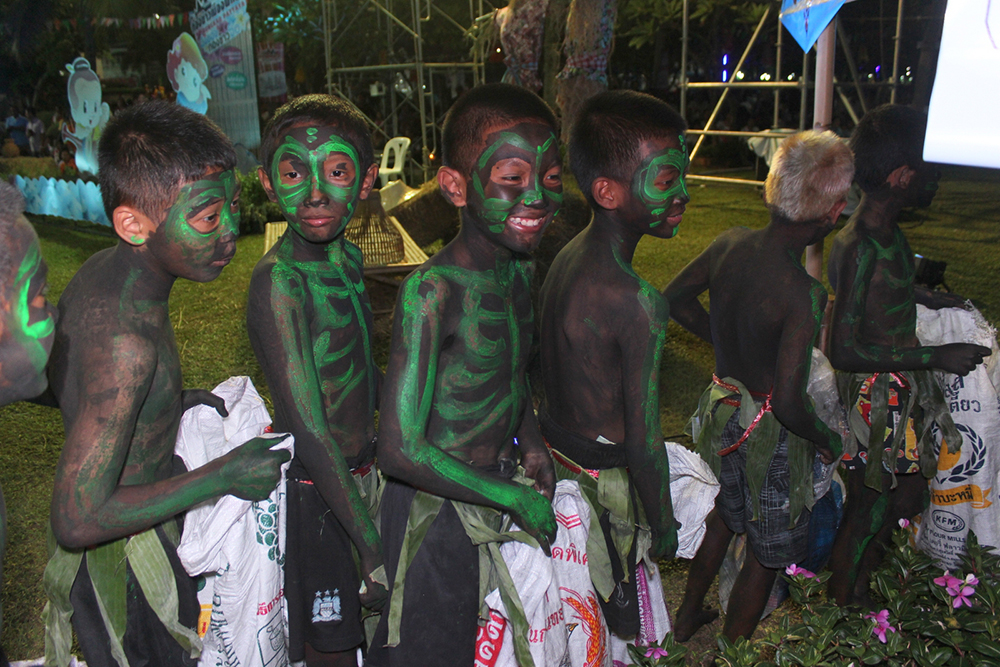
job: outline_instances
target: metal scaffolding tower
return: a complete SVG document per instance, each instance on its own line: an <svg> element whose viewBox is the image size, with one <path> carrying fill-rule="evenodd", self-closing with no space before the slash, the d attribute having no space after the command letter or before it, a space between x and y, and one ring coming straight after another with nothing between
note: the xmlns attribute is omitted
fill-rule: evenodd
<svg viewBox="0 0 1000 667"><path fill-rule="evenodd" d="M464 40L466 32L478 17L493 8L484 11L484 0L468 0L468 25L449 15L431 0L321 0L323 24L327 91L351 101L350 90L366 83L384 97L385 115L381 125L366 114L369 123L378 136L388 139L399 134L400 112L408 107L420 115L420 160L409 159L421 172L425 181L431 177L431 156L438 152L440 133L439 117L445 111L435 91L443 91L442 77L454 77L458 73L470 72L473 86L484 81L485 48L477 49L469 62L425 62L424 57L424 27L430 20L440 20L453 29L456 40ZM377 12L380 30L384 33L388 64L333 67L333 56L338 48L348 48L351 27L366 10ZM412 71L415 75L413 84L409 76Z"/></svg>

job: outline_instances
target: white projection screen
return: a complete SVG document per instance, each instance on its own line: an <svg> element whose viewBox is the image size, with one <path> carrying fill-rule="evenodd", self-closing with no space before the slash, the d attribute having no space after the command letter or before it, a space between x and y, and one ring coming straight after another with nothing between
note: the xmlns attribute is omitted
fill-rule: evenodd
<svg viewBox="0 0 1000 667"><path fill-rule="evenodd" d="M1000 168L1000 47L1000 0L948 0L937 70L928 113L928 123L924 149L924 159L930 162Z"/></svg>

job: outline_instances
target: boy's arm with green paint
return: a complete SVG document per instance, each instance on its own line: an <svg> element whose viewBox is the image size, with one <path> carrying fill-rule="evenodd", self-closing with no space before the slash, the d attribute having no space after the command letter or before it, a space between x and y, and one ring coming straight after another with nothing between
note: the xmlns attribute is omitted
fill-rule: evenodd
<svg viewBox="0 0 1000 667"><path fill-rule="evenodd" d="M247 311L247 324L251 343L268 383L274 405L275 423L295 436L296 457L302 462L316 488L347 533L358 551L362 573L369 592L361 600L367 606L387 595L385 589L372 580L371 573L383 563L381 539L369 514L327 418L323 397L323 389L313 356L313 343L309 328L309 321L304 304L305 279L293 270L273 264L268 267L262 260L251 280Z"/></svg>
<svg viewBox="0 0 1000 667"><path fill-rule="evenodd" d="M532 488L488 474L444 451L428 440L427 433L432 414L437 412L435 404L441 348L455 333L449 319L451 309L462 311L446 279L419 270L405 280L398 297L390 354L382 400L378 457L383 472L437 496L491 507L510 513L520 527L533 536L547 553L556 533L555 519L549 500ZM535 455L529 446L529 464ZM463 449L452 450L461 455Z"/></svg>
<svg viewBox="0 0 1000 667"><path fill-rule="evenodd" d="M864 326L888 328L891 321L889 310L898 307L902 304L870 303L869 290L873 280L894 279L885 260L880 260L880 251L871 240L855 236L853 241L831 254L831 274L836 276L837 297L834 302L830 341L830 359L833 366L839 370L870 373L928 369L939 369L964 376L981 362L983 357L989 354L989 349L981 346L959 343L931 347L883 344L866 337L863 332ZM900 253L903 249L897 247L892 250ZM879 269L884 275L875 275Z"/></svg>
<svg viewBox="0 0 1000 667"><path fill-rule="evenodd" d="M65 381L63 408L66 438L57 467L51 514L53 531L59 543L68 548L81 548L124 537L145 530L203 501L228 493L256 501L267 497L277 483L278 463L288 458L286 452L269 452L275 441L259 437L191 472L148 483L121 483L132 444L140 438L149 453L145 461L133 454L130 475L151 478L141 466L157 464L163 450L172 452L175 429L162 428L164 421L180 417L179 395L169 396L166 389L153 386L159 360L154 342L133 333L107 332L81 340L68 352L58 373ZM159 400L162 409L156 422L138 424L143 406ZM156 438L171 438L170 442L155 443Z"/></svg>
<svg viewBox="0 0 1000 667"><path fill-rule="evenodd" d="M641 281L638 294L622 301L623 305L621 322L626 323L619 331L618 338L621 353L624 408L625 446L629 472L643 506L652 534L650 556L672 558L678 546L677 524L674 518L670 490L670 470L660 424L659 371L669 318L668 302L649 285Z"/></svg>

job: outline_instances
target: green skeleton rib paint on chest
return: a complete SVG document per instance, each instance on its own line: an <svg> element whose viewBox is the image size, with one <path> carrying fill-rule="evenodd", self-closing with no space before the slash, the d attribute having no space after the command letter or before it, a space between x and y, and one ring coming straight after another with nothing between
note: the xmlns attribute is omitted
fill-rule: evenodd
<svg viewBox="0 0 1000 667"><path fill-rule="evenodd" d="M526 397L526 388L521 374L523 338L531 326L532 313L518 313L511 289L528 289L528 270L519 262L511 262L503 277L494 270L476 272L452 266L436 266L415 275L404 285L403 306L403 329L409 354L403 382L400 387L400 404L416 408L401 410L400 423L406 439L421 439L431 412L431 400L438 418L454 424L441 430L437 445L446 450L461 449L505 419L510 423L506 439L512 438ZM463 354L437 361L438 367L427 374L423 387L418 387L421 345L437 343L438 311L445 292L455 288L462 290L462 314L456 328L456 338L462 341ZM505 377L509 385L496 384L496 376ZM495 391L484 393L480 389L494 385ZM430 333L431 341L423 341L426 333Z"/></svg>
<svg viewBox="0 0 1000 667"><path fill-rule="evenodd" d="M279 249L279 261L276 265L272 290L277 298L271 298L276 304L288 299L295 303L311 303L313 329L320 332L311 343L311 349L303 347L299 352L303 358L312 358L320 377L323 393L329 402L326 406L327 414L336 414L345 400L359 387L367 385L369 410L375 412L377 375L371 351L371 333L369 327L370 306L365 298L361 252L356 246L342 239L328 246L328 262L297 262L292 257L291 242L286 238ZM357 326L357 335L341 346L335 346L331 332L344 330L353 326ZM304 385L293 389L297 395L306 396L310 389ZM322 423L319 415L309 415L316 424ZM309 336L301 336L302 343L309 341Z"/></svg>
<svg viewBox="0 0 1000 667"><path fill-rule="evenodd" d="M309 127L305 129L305 138L301 140L293 135L300 134L294 130L285 136L275 152L271 167L271 178L278 201L284 211L294 210L303 204L317 190L334 201L346 206L346 212L340 221L341 226L346 225L354 212L361 183L358 153L350 142L324 128ZM353 163L354 177L349 186L338 186L328 179L326 164L330 155L343 154ZM281 182L280 163L291 159L298 167L305 170L304 178L297 183L289 184Z"/></svg>
<svg viewBox="0 0 1000 667"><path fill-rule="evenodd" d="M554 146L558 147L556 135L550 131L545 141L537 146L514 131L502 131L499 136L481 155L472 174L473 189L482 201L482 217L489 225L489 230L495 234L503 231L505 221L512 208L519 204L531 204L548 197L558 207L562 202L562 192L549 189L544 187L545 171L543 167L543 156ZM488 165L498 150L506 146L515 147L533 156L532 185L514 200L487 197L483 177L489 180L489 172Z"/></svg>
<svg viewBox="0 0 1000 667"><path fill-rule="evenodd" d="M688 155L683 135L679 135L680 149L670 148L650 154L640 165L633 179L633 193L647 208L652 216L660 216L667 210L676 197L689 198L684 176L688 165ZM672 168L677 170L679 174L674 185L665 191L660 190L656 185L657 178L664 168ZM657 220L652 226L660 224L663 220Z"/></svg>

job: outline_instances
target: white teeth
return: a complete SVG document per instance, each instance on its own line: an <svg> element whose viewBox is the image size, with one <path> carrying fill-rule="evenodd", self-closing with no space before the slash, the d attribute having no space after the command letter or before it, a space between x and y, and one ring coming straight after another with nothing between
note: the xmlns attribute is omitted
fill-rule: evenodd
<svg viewBox="0 0 1000 667"><path fill-rule="evenodd" d="M543 219L539 218L527 218L513 217L509 219L511 223L515 224L519 226L528 227L539 227Z"/></svg>

